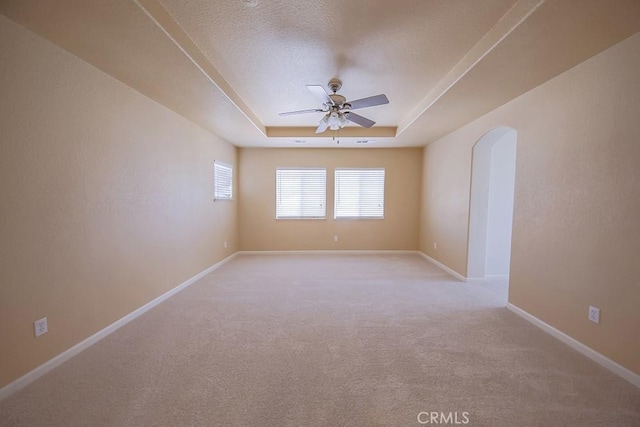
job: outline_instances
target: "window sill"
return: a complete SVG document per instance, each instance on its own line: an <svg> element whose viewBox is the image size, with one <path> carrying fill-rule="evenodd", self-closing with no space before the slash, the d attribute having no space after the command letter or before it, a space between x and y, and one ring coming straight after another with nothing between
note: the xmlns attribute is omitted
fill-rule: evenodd
<svg viewBox="0 0 640 427"><path fill-rule="evenodd" d="M285 221L292 220L297 221L301 220L322 221L326 221L327 219L326 217L322 218L304 217L288 217L286 218L275 218L276 221Z"/></svg>

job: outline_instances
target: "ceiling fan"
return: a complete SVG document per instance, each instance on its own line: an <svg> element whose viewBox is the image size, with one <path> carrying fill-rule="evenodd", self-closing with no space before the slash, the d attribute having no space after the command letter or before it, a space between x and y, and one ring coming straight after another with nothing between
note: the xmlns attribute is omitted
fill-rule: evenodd
<svg viewBox="0 0 640 427"><path fill-rule="evenodd" d="M341 80L334 78L328 82L328 87L332 92L331 94L326 91L323 86L317 85L307 85L308 89L322 101L323 108L303 110L279 113L280 116L295 115L300 114L321 112L326 113L320 121L315 133L320 133L325 132L328 128L332 130L338 130L347 125L349 121L353 122L366 128L372 127L375 122L362 116L352 112L352 110L386 104L390 102L386 96L382 94L347 102L345 97L336 93L343 87Z"/></svg>

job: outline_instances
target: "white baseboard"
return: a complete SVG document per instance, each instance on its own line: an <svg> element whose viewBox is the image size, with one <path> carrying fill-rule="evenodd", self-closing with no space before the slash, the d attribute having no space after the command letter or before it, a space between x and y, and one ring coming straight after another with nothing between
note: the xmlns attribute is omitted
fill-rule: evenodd
<svg viewBox="0 0 640 427"><path fill-rule="evenodd" d="M275 250L277 251L269 250L265 250L263 251L239 251L238 254L243 255L285 255L308 254L343 254L362 255L369 254L367 255L376 254L417 254L419 251L411 250Z"/></svg>
<svg viewBox="0 0 640 427"><path fill-rule="evenodd" d="M491 279L508 279L510 275L506 274L495 274L493 275L486 275L486 279L490 280Z"/></svg>
<svg viewBox="0 0 640 427"><path fill-rule="evenodd" d="M238 254L235 253L211 266L139 308L125 316L65 351L0 389L0 401L39 378L69 359L102 339L164 301L229 261Z"/></svg>
<svg viewBox="0 0 640 427"><path fill-rule="evenodd" d="M434 259L420 251L417 252L424 258L430 262L443 270L449 274L462 281L466 282L470 280L468 279L454 270Z"/></svg>
<svg viewBox="0 0 640 427"><path fill-rule="evenodd" d="M571 347L592 360L634 385L640 388L640 375L633 372L594 350L548 324L515 305L508 303L507 308L514 313L528 321Z"/></svg>

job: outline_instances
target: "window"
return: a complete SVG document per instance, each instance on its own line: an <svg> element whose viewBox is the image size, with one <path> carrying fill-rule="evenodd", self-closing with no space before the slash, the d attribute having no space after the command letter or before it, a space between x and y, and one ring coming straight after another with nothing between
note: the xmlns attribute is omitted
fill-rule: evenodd
<svg viewBox="0 0 640 427"><path fill-rule="evenodd" d="M276 219L325 218L326 214L326 169L298 169L278 168L276 171Z"/></svg>
<svg viewBox="0 0 640 427"><path fill-rule="evenodd" d="M384 185L385 171L382 167L375 169L335 169L335 207L334 218L365 218L384 219Z"/></svg>
<svg viewBox="0 0 640 427"><path fill-rule="evenodd" d="M231 200L233 192L232 186L233 176L233 170L232 166L221 162L215 161L214 164L214 200Z"/></svg>

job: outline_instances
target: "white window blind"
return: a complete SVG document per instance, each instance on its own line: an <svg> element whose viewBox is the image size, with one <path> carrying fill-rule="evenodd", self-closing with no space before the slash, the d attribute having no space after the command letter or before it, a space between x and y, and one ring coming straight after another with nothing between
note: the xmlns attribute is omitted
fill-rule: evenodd
<svg viewBox="0 0 640 427"><path fill-rule="evenodd" d="M374 169L335 169L335 207L334 218L369 218L380 219L384 218L384 188L385 170L381 168Z"/></svg>
<svg viewBox="0 0 640 427"><path fill-rule="evenodd" d="M214 200L231 200L233 191L232 185L233 175L233 170L232 166L221 162L215 161L214 164Z"/></svg>
<svg viewBox="0 0 640 427"><path fill-rule="evenodd" d="M300 169L278 168L276 171L276 219L325 218L326 214L326 169L322 168L312 169Z"/></svg>

